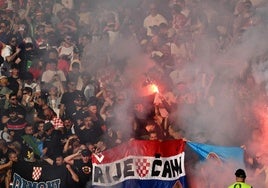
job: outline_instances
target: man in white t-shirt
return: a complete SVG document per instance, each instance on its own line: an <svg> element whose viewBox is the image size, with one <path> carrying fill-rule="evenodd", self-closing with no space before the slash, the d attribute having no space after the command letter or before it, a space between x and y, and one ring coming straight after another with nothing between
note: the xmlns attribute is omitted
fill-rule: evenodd
<svg viewBox="0 0 268 188"><path fill-rule="evenodd" d="M147 36L152 37L153 35L152 30L151 32L151 27L154 26L158 26L162 23L166 23L167 25L167 20L162 15L158 13L156 4L152 3L152 5L151 3L149 7L150 9L150 13L144 20L143 27L144 25L144 27L147 31Z"/></svg>
<svg viewBox="0 0 268 188"><path fill-rule="evenodd" d="M66 83L66 78L62 70L58 70L57 67L57 61L52 59L51 58L48 62L48 70L44 71L42 75L41 82L45 84L50 84L48 83L55 85L56 87L60 87L62 86L65 81Z"/></svg>

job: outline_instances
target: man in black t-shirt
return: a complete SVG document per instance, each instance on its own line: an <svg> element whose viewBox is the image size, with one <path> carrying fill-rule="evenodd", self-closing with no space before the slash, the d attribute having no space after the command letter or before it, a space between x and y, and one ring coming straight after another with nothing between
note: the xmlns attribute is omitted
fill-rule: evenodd
<svg viewBox="0 0 268 188"><path fill-rule="evenodd" d="M62 176L61 177L61 187L64 188L80 188L78 187L77 187L79 179L78 176L69 164L65 164L64 161L64 159L62 155L56 155L54 159L48 158L44 158L44 160L50 164L53 170L53 173L50 173L46 174L45 178L49 180L50 179L54 179L55 174Z"/></svg>
<svg viewBox="0 0 268 188"><path fill-rule="evenodd" d="M91 187L92 181L92 169L91 152L87 149L85 149L83 150L65 157L64 161L68 164L70 164L78 176L79 178L78 187L82 188L86 188Z"/></svg>
<svg viewBox="0 0 268 188"><path fill-rule="evenodd" d="M67 92L63 93L60 104L60 117L70 117L73 113L74 112L76 107L74 102L77 97L77 95L83 96L82 92L77 90L76 89L76 85L74 81L70 80L69 80L67 84L68 90Z"/></svg>
<svg viewBox="0 0 268 188"><path fill-rule="evenodd" d="M26 114L26 111L24 107L19 103L18 98L16 93L12 92L9 96L8 105L4 113L4 116L8 117L9 114L11 110L15 109L17 113L20 118L25 118Z"/></svg>
<svg viewBox="0 0 268 188"><path fill-rule="evenodd" d="M9 109L9 118L6 124L6 127L10 135L12 135L12 141L18 141L20 144L22 141L21 135L22 136L24 132L24 129L27 124L26 120L23 118L19 117L19 115L16 108L13 108Z"/></svg>
<svg viewBox="0 0 268 188"><path fill-rule="evenodd" d="M4 139L0 139L0 187L5 187L5 179L7 178L7 174L8 170L12 164L12 163L8 162L10 161L10 154L15 153L15 151L13 149L9 148L7 143Z"/></svg>
<svg viewBox="0 0 268 188"><path fill-rule="evenodd" d="M51 158L55 158L55 156L62 155L63 147L63 145L61 141L63 139L63 135L62 135L61 131L57 130L55 130L52 124L53 123L47 122L49 123L45 123L44 126L45 138L43 147L45 152L45 156Z"/></svg>

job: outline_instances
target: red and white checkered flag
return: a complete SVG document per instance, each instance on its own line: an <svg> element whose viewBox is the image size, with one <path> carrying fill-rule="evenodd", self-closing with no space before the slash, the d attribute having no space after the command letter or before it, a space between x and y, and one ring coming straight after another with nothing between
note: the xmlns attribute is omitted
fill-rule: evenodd
<svg viewBox="0 0 268 188"><path fill-rule="evenodd" d="M140 177L144 177L149 173L150 165L150 163L146 160L148 159L136 159L135 163L136 169L136 171Z"/></svg>
<svg viewBox="0 0 268 188"><path fill-rule="evenodd" d="M32 177L34 181L35 180L36 181L37 180L41 177L42 171L42 167L33 167Z"/></svg>

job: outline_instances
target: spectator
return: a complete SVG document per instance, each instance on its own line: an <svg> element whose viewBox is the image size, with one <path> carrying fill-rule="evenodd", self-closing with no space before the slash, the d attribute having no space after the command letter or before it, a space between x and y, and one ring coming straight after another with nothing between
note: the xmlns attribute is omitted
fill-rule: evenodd
<svg viewBox="0 0 268 188"><path fill-rule="evenodd" d="M105 144L105 147L103 147L103 150L112 148L122 143L121 137L120 136L117 131L116 131L112 128L111 127L107 129L107 130L103 135L101 139L101 140L97 143L102 142Z"/></svg>
<svg viewBox="0 0 268 188"><path fill-rule="evenodd" d="M85 102L83 96L79 94L77 94L74 100L74 107L73 112L71 116L71 119L75 121L74 123L77 125L78 125L80 124L76 121L79 121L80 117L82 119L83 117L87 115L84 109L84 105L85 107L84 102Z"/></svg>
<svg viewBox="0 0 268 188"><path fill-rule="evenodd" d="M151 3L149 7L150 11L150 13L144 20L143 27L144 25L144 27L147 31L147 35L148 37L152 37L153 35L152 30L151 32L151 27L154 26L158 26L162 23L166 23L167 25L167 20L160 14L158 12L156 4L152 3Z"/></svg>
<svg viewBox="0 0 268 188"><path fill-rule="evenodd" d="M49 122L44 124L45 139L44 141L43 152L44 156L45 156L52 159L59 155L62 155L63 148L62 139L62 134L59 130L55 130L53 124Z"/></svg>
<svg viewBox="0 0 268 188"><path fill-rule="evenodd" d="M28 20L32 26L33 26L36 31L38 29L34 27L39 27L37 26L42 25L44 27L44 31L47 36L48 36L55 31L54 30L54 29L52 25L51 20L47 19L46 18L44 13L42 9L41 11L41 7L37 7L35 11L36 12L33 12L34 19L32 19Z"/></svg>
<svg viewBox="0 0 268 188"><path fill-rule="evenodd" d="M20 43L20 47L22 48L21 54L20 52L21 63L19 64L20 70L20 75L23 77L26 72L30 69L33 63L33 60L38 58L37 55L38 55L34 45L32 39L28 37L28 39L27 37L21 45Z"/></svg>
<svg viewBox="0 0 268 188"><path fill-rule="evenodd" d="M259 187L260 186L266 187L268 184L268 179L267 164L266 162L267 158L267 154L265 153L258 152L251 158L251 164L253 168L246 167L248 168L246 169L254 170L254 178L252 178L257 180L261 179L265 179L264 180L263 182L258 182L260 183ZM244 149L246 149L245 147ZM248 158L247 160L249 160Z"/></svg>
<svg viewBox="0 0 268 188"><path fill-rule="evenodd" d="M152 131L150 132L149 133L149 138L147 139L152 140L158 140L158 137L157 132L153 131Z"/></svg>
<svg viewBox="0 0 268 188"><path fill-rule="evenodd" d="M28 124L29 125L26 125L24 129L24 133L22 136L23 141L20 143L22 144L21 151L21 155L23 156L23 160L26 161L30 162L34 162L42 156L42 150L43 142L34 137L34 130L33 126Z"/></svg>
<svg viewBox="0 0 268 188"><path fill-rule="evenodd" d="M94 144L98 142L103 133L102 129L98 125L94 124L91 117L89 116L85 116L82 123L79 127L79 129L77 129L76 133L82 144L85 144L89 142Z"/></svg>
<svg viewBox="0 0 268 188"><path fill-rule="evenodd" d="M93 80L92 79L90 74L86 72L83 72L82 75L83 86L82 91L85 97L87 102L88 102L90 98L95 97L97 93L97 87L98 87L97 83Z"/></svg>
<svg viewBox="0 0 268 188"><path fill-rule="evenodd" d="M87 149L85 149L83 150L68 156L64 158L64 161L68 164L72 165L76 171L79 177L79 184L78 182L79 187L83 188L90 187L92 183L91 181L92 173L92 164L90 158L91 154L89 150ZM78 157L80 157L80 159L74 159Z"/></svg>
<svg viewBox="0 0 268 188"><path fill-rule="evenodd" d="M62 181L61 184L66 185L73 187L75 187L77 183L78 181L79 183L79 177L70 164L66 164L62 155L57 155L54 160L49 158L45 158L44 160L48 162L53 167L55 171L59 171L59 174L63 175L61 176L65 178L67 182L66 183L63 179L63 183Z"/></svg>
<svg viewBox="0 0 268 188"><path fill-rule="evenodd" d="M81 70L80 67L80 63L76 62L74 62L72 63L72 67L71 71L68 72L68 77L67 75L68 80L71 80L75 82L76 84L76 89L81 91L83 86L83 82L82 77L80 70Z"/></svg>
<svg viewBox="0 0 268 188"><path fill-rule="evenodd" d="M79 139L77 135L73 134L75 135L70 135L69 138L68 136L63 149L63 154L66 156L79 152L77 151L80 150L81 144Z"/></svg>
<svg viewBox="0 0 268 188"><path fill-rule="evenodd" d="M63 71L66 77L67 77L68 74L70 69L70 63L71 61L67 55L61 55L58 60L58 66L57 66L59 70Z"/></svg>
<svg viewBox="0 0 268 188"><path fill-rule="evenodd" d="M109 42L110 46L111 45L115 42L118 37L119 32L118 34L119 26L120 26L119 23L118 19L115 13L113 12L108 12L105 18L105 25L103 30L104 34L107 34Z"/></svg>
<svg viewBox="0 0 268 188"><path fill-rule="evenodd" d="M59 90L56 86L52 85L50 86L48 86L48 93L47 102L49 106L57 115L58 118L59 116L59 110L61 98L63 93L64 93L64 89L63 88L59 88Z"/></svg>
<svg viewBox="0 0 268 188"><path fill-rule="evenodd" d="M48 39L47 36L45 32L45 26L43 25L37 25L36 29L35 38L35 42L37 46L37 48L39 52L39 54L45 54L46 50L47 51L49 47Z"/></svg>
<svg viewBox="0 0 268 188"><path fill-rule="evenodd" d="M45 123L41 121L36 123L35 124L34 129L35 127L34 136L35 137L39 140L42 141L46 140L45 139L44 125Z"/></svg>
<svg viewBox="0 0 268 188"><path fill-rule="evenodd" d="M33 60L33 61L30 68L29 67L29 71L33 76L33 81L35 82L39 81L45 68L43 67L45 67L43 59L39 59L37 60ZM40 84L39 82L38 84Z"/></svg>
<svg viewBox="0 0 268 188"><path fill-rule="evenodd" d="M9 157L8 157L10 153L14 152L14 150L10 148L6 140L2 139L0 139L0 157L1 165L7 163L9 161Z"/></svg>
<svg viewBox="0 0 268 188"><path fill-rule="evenodd" d="M4 164L0 164L0 171L2 176L1 179L0 183L1 187L8 188L9 188L9 186L12 180L11 173L12 167L14 163L18 162L18 158L17 153L13 152L10 152L8 155L8 160L9 160L8 162Z"/></svg>
<svg viewBox="0 0 268 188"><path fill-rule="evenodd" d="M69 33L75 34L76 31L77 33L77 25L75 21L71 16L70 10L64 8L60 11L59 11L57 15L60 21L59 22L57 25L57 29L58 29L61 36L63 36Z"/></svg>
<svg viewBox="0 0 268 188"><path fill-rule="evenodd" d="M2 67L1 74L6 76L10 76L11 65L15 64L19 64L21 61L20 57L19 59L19 54L21 50L22 49L18 47L16 36L11 36L8 40L8 42L2 50L1 52L1 56L2 56L4 61L2 65Z"/></svg>
<svg viewBox="0 0 268 188"><path fill-rule="evenodd" d="M95 153L98 154L99 154L107 149L107 143L105 141L101 140L99 140L95 145Z"/></svg>
<svg viewBox="0 0 268 188"><path fill-rule="evenodd" d="M46 118L46 116L44 114L44 110L48 108L49 108L53 111L47 103L47 98L44 94L42 95L41 96L36 98L34 102L35 113L34 116L34 122L38 122L42 121L44 122Z"/></svg>
<svg viewBox="0 0 268 188"><path fill-rule="evenodd" d="M57 50L58 50L59 56L60 57L66 56L69 61L73 60L76 46L75 45L73 42L73 39L71 35L69 34L65 34L62 42Z"/></svg>
<svg viewBox="0 0 268 188"><path fill-rule="evenodd" d="M57 49L53 48L52 48L48 50L46 54L47 55L46 59L48 60L51 59L57 61L58 61L59 57L59 55ZM47 66L49 66L48 64Z"/></svg>
<svg viewBox="0 0 268 188"><path fill-rule="evenodd" d="M87 111L88 112L91 119L91 120L95 126L100 128L104 131L106 131L106 124L105 126L104 121L100 114L99 110L97 106L97 103L96 102L92 102L88 104Z"/></svg>
<svg viewBox="0 0 268 188"><path fill-rule="evenodd" d="M55 130L60 130L62 132L64 127L61 118L59 118L55 112L50 108L45 108L44 110L43 108L43 112L45 117L45 123L50 122L53 126Z"/></svg>
<svg viewBox="0 0 268 188"><path fill-rule="evenodd" d="M149 119L144 127L139 127L141 128L136 131L136 137L134 138L139 139L149 140L150 136L150 133L155 132L157 136L156 135L157 139L162 139L164 138L160 135L163 135L163 133L160 127L154 122L150 120Z"/></svg>
<svg viewBox="0 0 268 188"><path fill-rule="evenodd" d="M15 109L17 112L19 117L21 118L25 118L26 115L26 111L20 103L19 103L17 95L15 93L11 93L9 96L8 102L7 106L5 106L6 111L8 114L10 109Z"/></svg>
<svg viewBox="0 0 268 188"><path fill-rule="evenodd" d="M63 120L64 130L63 128L64 135L67 139L68 137L75 134L75 126L71 117L65 117Z"/></svg>
<svg viewBox="0 0 268 188"><path fill-rule="evenodd" d="M13 141L18 141L20 144L22 141L21 135L22 136L24 132L24 128L26 127L27 123L24 118L19 117L19 115L16 109L17 108L11 108L9 109L8 114L8 118L9 118L7 122L6 123L6 127L9 133L13 138Z"/></svg>
<svg viewBox="0 0 268 188"><path fill-rule="evenodd" d="M34 123L34 116L35 112L34 107L34 102L33 100L34 98L32 89L29 87L25 87L22 92L22 96L21 103L22 107L24 107L26 112L25 119L27 122L31 124Z"/></svg>
<svg viewBox="0 0 268 188"><path fill-rule="evenodd" d="M6 107L8 106L8 100L10 96L9 96L12 92L12 90L7 87L8 85L8 80L6 76L0 76L0 88L1 86L0 93L0 105L1 103L0 107L1 111L0 109L0 114L3 115L5 108Z"/></svg>
<svg viewBox="0 0 268 188"><path fill-rule="evenodd" d="M185 1L186 0L171 0L169 4L170 8L174 7L174 5L179 5L182 9L182 11L181 11L183 15L187 18L188 18L190 11L191 11L188 7Z"/></svg>
<svg viewBox="0 0 268 188"><path fill-rule="evenodd" d="M255 11L252 3L250 0L248 1L238 1L237 6L236 4L235 12L236 16L233 22L233 33L234 37L241 37L244 32L251 27L260 23L260 19L255 13Z"/></svg>
<svg viewBox="0 0 268 188"><path fill-rule="evenodd" d="M8 20L2 19L1 18L0 25L0 40L2 44L8 44L11 33L10 30L10 22Z"/></svg>
<svg viewBox="0 0 268 188"><path fill-rule="evenodd" d="M18 44L19 44L23 43L26 38L26 37L30 37L28 35L28 31L27 24L23 22L19 23L17 32L14 34L16 35L18 40Z"/></svg>
<svg viewBox="0 0 268 188"><path fill-rule="evenodd" d="M184 27L187 22L187 18L182 14L182 7L178 6L180 5L175 4L174 6L173 4L172 13L173 16L172 21L172 28L174 28L179 35L182 29L183 30Z"/></svg>
<svg viewBox="0 0 268 188"><path fill-rule="evenodd" d="M49 60L48 61L48 70L44 71L42 75L41 82L42 83L44 84L44 88L47 88L45 87L47 84L51 84L59 88L63 88L64 84L65 85L66 80L65 73L64 75L63 71L57 69L57 61L51 59Z"/></svg>
<svg viewBox="0 0 268 188"><path fill-rule="evenodd" d="M84 1L81 1L79 4L79 10L77 11L78 21L78 32L81 33L87 33L92 30L92 26L93 16L89 9L89 3Z"/></svg>
<svg viewBox="0 0 268 188"><path fill-rule="evenodd" d="M61 0L61 4L66 8L70 10L72 10L74 8L74 4L73 0Z"/></svg>
<svg viewBox="0 0 268 188"><path fill-rule="evenodd" d="M28 87L32 89L32 92L33 98L36 98L40 96L41 94L41 89L40 84L35 81L34 80L33 74L30 72L26 72L23 77L24 83L23 88Z"/></svg>
<svg viewBox="0 0 268 188"><path fill-rule="evenodd" d="M63 116L69 117L67 116L72 116L72 115L75 110L75 106L74 101L77 95L83 96L84 95L80 92L76 90L76 85L74 81L70 80L67 83L67 90L63 95L61 99L60 106L60 117L65 117Z"/></svg>
<svg viewBox="0 0 268 188"><path fill-rule="evenodd" d="M81 59L81 55L83 54L83 51L84 53L86 48L87 50L90 45L91 47L92 40L92 36L88 34L81 34L80 36L79 34L78 47L79 55L80 55L79 59ZM70 67L71 69L71 66Z"/></svg>
<svg viewBox="0 0 268 188"><path fill-rule="evenodd" d="M12 66L11 64L10 71L10 76L8 78L9 85L7 86L15 93L16 93L19 98L22 96L22 91L23 83L19 73L20 69L18 65L17 64L13 64Z"/></svg>
<svg viewBox="0 0 268 188"><path fill-rule="evenodd" d="M155 95L154 104L157 109L158 110L160 115L164 118L168 116L168 114L174 112L177 108L177 101L176 97L170 88L167 86L165 86L169 84L164 84L164 86L160 89L161 91Z"/></svg>

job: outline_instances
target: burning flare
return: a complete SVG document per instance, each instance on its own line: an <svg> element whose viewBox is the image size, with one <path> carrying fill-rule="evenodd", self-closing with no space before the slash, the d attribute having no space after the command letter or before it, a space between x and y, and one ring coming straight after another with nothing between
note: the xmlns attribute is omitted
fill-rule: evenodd
<svg viewBox="0 0 268 188"><path fill-rule="evenodd" d="M151 84L151 86L150 87L153 93L159 93L159 90L157 85L155 84Z"/></svg>

